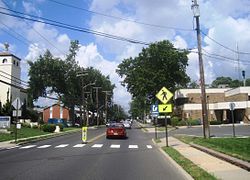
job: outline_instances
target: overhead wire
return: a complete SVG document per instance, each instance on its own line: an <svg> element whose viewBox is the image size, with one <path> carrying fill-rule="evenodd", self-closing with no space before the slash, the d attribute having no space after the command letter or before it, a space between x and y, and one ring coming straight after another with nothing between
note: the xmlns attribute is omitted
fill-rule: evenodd
<svg viewBox="0 0 250 180"><path fill-rule="evenodd" d="M159 28L166 29L171 29L181 31L195 31L192 29L188 29L176 27L167 26L154 24L144 22L135 20L133 20L121 17L110 15L102 13L96 11L90 10L83 8L79 7L69 4L64 3L54 0L47 0L49 1L63 6L72 8L87 12L89 13L98 15L110 18L121 20L129 22L133 22L134 23L143 25L148 26Z"/></svg>

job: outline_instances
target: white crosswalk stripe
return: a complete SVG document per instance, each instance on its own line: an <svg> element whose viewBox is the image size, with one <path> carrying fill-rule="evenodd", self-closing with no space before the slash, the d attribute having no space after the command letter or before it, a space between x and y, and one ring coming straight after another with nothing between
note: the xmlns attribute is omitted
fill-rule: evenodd
<svg viewBox="0 0 250 180"><path fill-rule="evenodd" d="M50 147L52 145L43 145L36 148L42 149Z"/></svg>
<svg viewBox="0 0 250 180"><path fill-rule="evenodd" d="M62 144L55 147L56 148L61 148L66 147L70 144Z"/></svg>
<svg viewBox="0 0 250 180"><path fill-rule="evenodd" d="M18 148L21 149L27 149L37 146L35 145L27 145L29 146L25 146Z"/></svg>
<svg viewBox="0 0 250 180"><path fill-rule="evenodd" d="M129 145L129 147L127 148L132 149L137 149L138 147L138 145Z"/></svg>
<svg viewBox="0 0 250 180"><path fill-rule="evenodd" d="M102 144L95 144L92 146L90 147L96 148L100 148L104 145Z"/></svg>
<svg viewBox="0 0 250 180"><path fill-rule="evenodd" d="M147 145L148 150L149 149L152 149L152 145Z"/></svg>
<svg viewBox="0 0 250 180"><path fill-rule="evenodd" d="M109 147L112 148L120 148L120 145L114 144L113 144Z"/></svg>
<svg viewBox="0 0 250 180"><path fill-rule="evenodd" d="M83 147L87 144L78 144L74 146L72 147Z"/></svg>

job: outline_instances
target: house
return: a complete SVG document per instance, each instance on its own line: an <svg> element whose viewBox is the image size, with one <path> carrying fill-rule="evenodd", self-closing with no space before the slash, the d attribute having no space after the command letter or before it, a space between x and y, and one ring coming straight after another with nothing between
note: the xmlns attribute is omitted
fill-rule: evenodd
<svg viewBox="0 0 250 180"><path fill-rule="evenodd" d="M22 87L21 72L21 66L20 68L21 63L21 59L18 57L8 52L8 47L10 46L6 42L5 45L6 50L4 52L0 52L0 87L1 85L0 92L0 101L2 105L6 103L8 101L7 100L11 102L15 100L15 99L19 97L23 103L28 100L27 99L27 91L26 89Z"/></svg>
<svg viewBox="0 0 250 180"><path fill-rule="evenodd" d="M57 118L64 119L68 121L69 119L69 109L66 107L60 104L54 104L51 106L47 107L43 109L43 120L44 122L48 122L48 119L51 118Z"/></svg>
<svg viewBox="0 0 250 180"><path fill-rule="evenodd" d="M230 110L230 103L234 102L235 106L234 113L234 118L235 122L243 121L246 123L250 123L249 118L250 120L250 87L240 87L236 88L207 88L206 91L207 100L208 118L209 121L217 120L218 121L223 121L227 123L232 123L232 114ZM183 119L202 119L201 91L201 89L181 89L176 91L174 96L175 106L174 110L175 114Z"/></svg>

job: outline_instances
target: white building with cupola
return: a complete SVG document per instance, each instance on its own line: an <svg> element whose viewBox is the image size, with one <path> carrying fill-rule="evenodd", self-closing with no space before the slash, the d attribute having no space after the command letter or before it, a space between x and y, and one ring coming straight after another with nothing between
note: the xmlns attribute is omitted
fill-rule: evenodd
<svg viewBox="0 0 250 180"><path fill-rule="evenodd" d="M18 96L20 98L23 103L27 100L27 90L22 87L21 80L21 59L18 57L12 54L8 51L8 44L5 44L5 50L2 52L0 52L0 100L2 107L8 100L11 102L15 100Z"/></svg>

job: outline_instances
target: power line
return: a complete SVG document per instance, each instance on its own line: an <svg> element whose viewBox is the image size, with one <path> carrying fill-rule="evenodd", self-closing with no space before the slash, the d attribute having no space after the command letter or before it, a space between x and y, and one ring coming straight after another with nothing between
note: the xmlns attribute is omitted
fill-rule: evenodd
<svg viewBox="0 0 250 180"><path fill-rule="evenodd" d="M214 59L225 61L231 63L237 63L237 60L231 60L219 57L213 56L206 54L203 53L204 56ZM243 62L241 63L243 64L250 64L250 61L245 61Z"/></svg>
<svg viewBox="0 0 250 180"><path fill-rule="evenodd" d="M90 10L82 8L68 4L53 0L49 0L49 1L63 6L68 7L75 9L76 9L87 12L92 14L96 14L97 15L106 17L120 20L131 22L138 24L159 28L166 29L171 29L181 31L195 31L192 29L188 29L175 27L159 25L155 24L148 23L140 21L133 20L120 17L106 14L95 11Z"/></svg>
<svg viewBox="0 0 250 180"><path fill-rule="evenodd" d="M30 84L28 82L20 79L14 76L9 74L10 73L3 72L5 71L0 70L0 73L2 73L11 77L17 80L26 84L25 86L28 86Z"/></svg>
<svg viewBox="0 0 250 180"><path fill-rule="evenodd" d="M212 38L202 31L201 32L201 33L217 44L226 49L232 52L242 54L249 54L250 56L250 52L240 52L239 50L239 52L233 49L226 46Z"/></svg>
<svg viewBox="0 0 250 180"><path fill-rule="evenodd" d="M4 12L0 12L0 14L4 14L5 15L14 17L27 20L41 23L54 26L72 30L76 31L83 32L100 36L112 39L129 42L130 43L146 45L149 45L149 43L138 40L126 38L124 37L113 35L110 34L97 31L86 28L82 28L80 27L74 26L56 21L47 19L45 18L35 16L23 13L2 7L0 7L0 9L3 9L8 10L17 14L22 14L23 16L11 14ZM26 17L29 16L31 17ZM34 18L29 18L32 17ZM32 19L35 18L37 19ZM40 19L42 20L39 20Z"/></svg>

